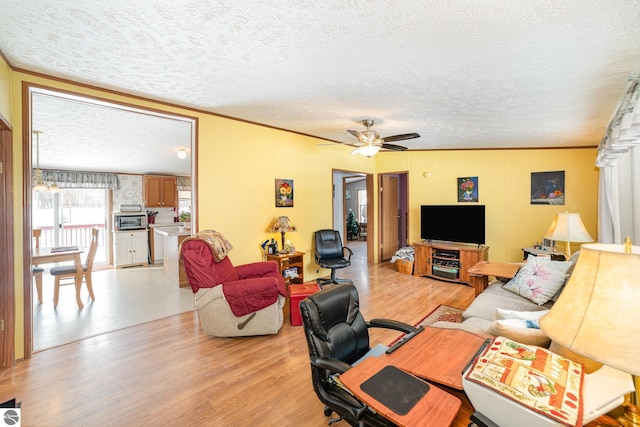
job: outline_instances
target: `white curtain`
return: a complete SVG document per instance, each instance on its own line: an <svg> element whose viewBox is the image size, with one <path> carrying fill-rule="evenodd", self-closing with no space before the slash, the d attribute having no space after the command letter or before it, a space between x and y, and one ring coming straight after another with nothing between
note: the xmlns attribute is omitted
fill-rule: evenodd
<svg viewBox="0 0 640 427"><path fill-rule="evenodd" d="M640 245L640 146L635 146L622 156L614 163L600 168L599 185L598 230L598 242L621 244L628 235L634 245Z"/></svg>
<svg viewBox="0 0 640 427"><path fill-rule="evenodd" d="M600 167L598 213L598 242L621 244L628 235L636 246L640 244L640 73L634 73L628 79L630 83L607 129L598 149L598 155L596 161L596 166Z"/></svg>

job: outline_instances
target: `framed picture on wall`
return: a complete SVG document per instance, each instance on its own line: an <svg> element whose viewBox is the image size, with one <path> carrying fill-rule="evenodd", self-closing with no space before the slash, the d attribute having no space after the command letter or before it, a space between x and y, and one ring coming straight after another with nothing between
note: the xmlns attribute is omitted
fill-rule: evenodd
<svg viewBox="0 0 640 427"><path fill-rule="evenodd" d="M275 207L294 207L294 201L293 180L287 179L275 179Z"/></svg>
<svg viewBox="0 0 640 427"><path fill-rule="evenodd" d="M531 204L560 205L565 205L565 171L553 171L551 172L531 172Z"/></svg>
<svg viewBox="0 0 640 427"><path fill-rule="evenodd" d="M457 179L458 184L457 188L458 194L458 202L478 202L478 177L464 177Z"/></svg>

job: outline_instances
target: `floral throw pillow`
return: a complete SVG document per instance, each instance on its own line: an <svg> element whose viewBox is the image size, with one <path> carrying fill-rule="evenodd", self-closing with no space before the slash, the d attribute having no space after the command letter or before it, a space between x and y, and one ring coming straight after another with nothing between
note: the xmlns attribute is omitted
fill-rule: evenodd
<svg viewBox="0 0 640 427"><path fill-rule="evenodd" d="M515 277L503 286L503 288L530 300L539 305L544 304L557 294L564 284L569 275L568 272L572 265L572 262L566 261L554 261L529 255L526 263L518 272Z"/></svg>

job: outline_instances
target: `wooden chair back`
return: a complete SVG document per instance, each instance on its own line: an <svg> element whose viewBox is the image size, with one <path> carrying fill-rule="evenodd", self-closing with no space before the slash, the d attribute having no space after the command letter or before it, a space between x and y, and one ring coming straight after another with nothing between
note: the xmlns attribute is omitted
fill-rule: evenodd
<svg viewBox="0 0 640 427"><path fill-rule="evenodd" d="M38 249L40 248L40 240L42 232L42 230L40 229L33 229L32 232L35 248Z"/></svg>

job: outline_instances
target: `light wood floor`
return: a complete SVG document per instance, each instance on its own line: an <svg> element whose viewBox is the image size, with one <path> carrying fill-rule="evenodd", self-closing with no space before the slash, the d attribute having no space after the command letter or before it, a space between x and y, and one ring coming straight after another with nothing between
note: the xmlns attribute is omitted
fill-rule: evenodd
<svg viewBox="0 0 640 427"><path fill-rule="evenodd" d="M195 311L86 339L34 354L33 358L0 373L0 402L15 397L22 402L22 426L147 426L170 425L193 426L326 426L328 421L312 388L307 349L302 327L292 327L288 321L289 307L285 307L285 322L278 335L243 338L213 338L203 334ZM366 319L381 317L415 323L441 303L465 309L471 302L474 294L470 287L397 273L393 264L371 265L357 257L351 267L340 271L338 277L352 279L359 290L362 312ZM453 425L457 427L467 426L472 409L462 393L457 393L463 400L463 406ZM398 335L393 332L372 330L372 343L388 343ZM334 426L346 426L345 421Z"/></svg>

